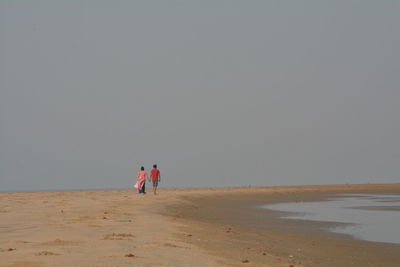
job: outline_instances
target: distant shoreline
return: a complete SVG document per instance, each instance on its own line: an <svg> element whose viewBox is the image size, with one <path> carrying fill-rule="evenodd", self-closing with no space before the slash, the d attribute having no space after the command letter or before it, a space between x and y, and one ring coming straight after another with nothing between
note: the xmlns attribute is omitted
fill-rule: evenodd
<svg viewBox="0 0 400 267"><path fill-rule="evenodd" d="M395 183L389 182L387 183L359 183L355 184L351 183L341 184L305 184L299 185L301 184L295 185L254 185L232 186L226 186L204 187L162 187L163 189L172 190L191 190L214 189L234 189L257 188L274 188L297 187L304 187L321 186L325 187L326 186L345 186L368 185L395 185L400 183ZM51 189L45 189L23 190L0 190L0 194L3 193L24 193L45 192L49 192L82 191L91 191L124 190L133 190L133 184L132 187L126 187L104 188L91 188L69 189L57 189L59 188Z"/></svg>

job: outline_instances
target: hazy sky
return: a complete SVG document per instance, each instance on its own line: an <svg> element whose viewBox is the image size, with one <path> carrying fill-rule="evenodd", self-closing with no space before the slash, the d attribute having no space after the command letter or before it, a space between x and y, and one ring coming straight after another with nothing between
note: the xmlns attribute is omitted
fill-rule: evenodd
<svg viewBox="0 0 400 267"><path fill-rule="evenodd" d="M148 171L154 162L160 166L163 187L201 187L222 186L400 182L400 1L206 1L0 1L0 191L100 188L128 188L133 186L136 173L142 164Z"/></svg>

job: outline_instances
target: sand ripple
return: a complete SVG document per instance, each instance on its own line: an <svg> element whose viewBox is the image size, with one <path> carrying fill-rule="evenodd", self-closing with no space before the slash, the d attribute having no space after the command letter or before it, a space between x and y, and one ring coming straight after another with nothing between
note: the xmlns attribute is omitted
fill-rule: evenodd
<svg viewBox="0 0 400 267"><path fill-rule="evenodd" d="M64 240L57 239L50 241L41 243L40 245L51 246L73 246L78 245L83 242L71 241Z"/></svg>

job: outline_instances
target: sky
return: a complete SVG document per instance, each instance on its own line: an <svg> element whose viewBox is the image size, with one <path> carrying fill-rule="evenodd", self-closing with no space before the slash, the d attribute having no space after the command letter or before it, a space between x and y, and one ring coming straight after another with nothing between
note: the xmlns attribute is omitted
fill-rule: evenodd
<svg viewBox="0 0 400 267"><path fill-rule="evenodd" d="M198 1L39 1L0 1L0 191L18 191L132 188L141 165L149 171L155 162L161 171L161 187L211 187L365 183L387 183L400 181L400 1L377 1L223 1L208 0Z"/></svg>

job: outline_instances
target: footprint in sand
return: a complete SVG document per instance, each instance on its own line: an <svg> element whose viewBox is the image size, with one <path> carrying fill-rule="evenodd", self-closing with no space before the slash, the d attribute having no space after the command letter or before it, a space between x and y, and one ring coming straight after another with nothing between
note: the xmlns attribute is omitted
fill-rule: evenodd
<svg viewBox="0 0 400 267"><path fill-rule="evenodd" d="M34 256L56 256L60 255L60 254L48 251L42 251L34 254L36 255Z"/></svg>
<svg viewBox="0 0 400 267"><path fill-rule="evenodd" d="M103 236L103 240L131 240L134 236L132 234L126 233L111 233L113 234L108 234Z"/></svg>

